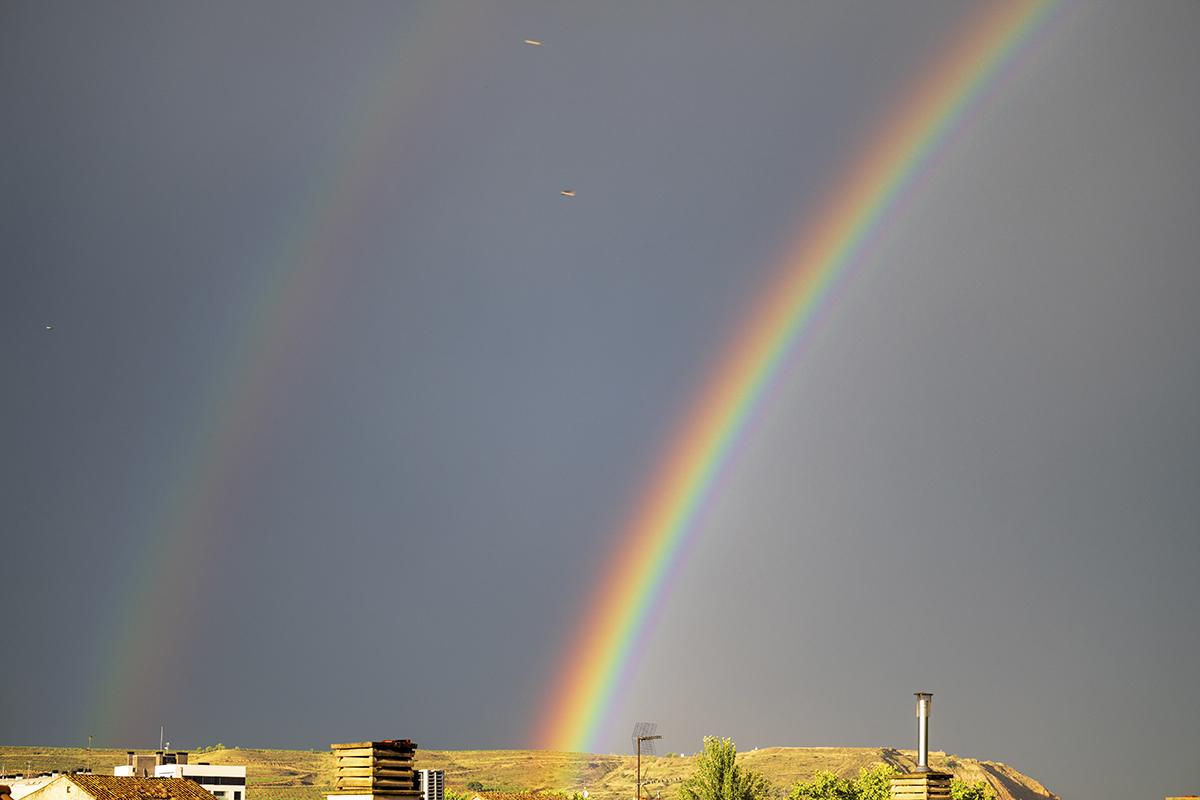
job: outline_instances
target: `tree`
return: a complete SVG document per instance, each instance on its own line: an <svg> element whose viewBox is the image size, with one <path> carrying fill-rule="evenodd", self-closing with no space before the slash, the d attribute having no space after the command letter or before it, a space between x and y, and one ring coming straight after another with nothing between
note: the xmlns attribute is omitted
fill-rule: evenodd
<svg viewBox="0 0 1200 800"><path fill-rule="evenodd" d="M791 787L787 796L787 800L857 800L854 782L848 779L841 778L832 772L824 770L818 770L811 782L798 781Z"/></svg>
<svg viewBox="0 0 1200 800"><path fill-rule="evenodd" d="M772 787L770 781L759 772L740 767L736 762L736 746L729 738L705 737L703 751L696 756L696 771L681 783L678 792L678 800L768 800Z"/></svg>
<svg viewBox="0 0 1200 800"><path fill-rule="evenodd" d="M891 766L884 764L869 770L861 767L858 779L849 779L841 778L832 772L821 770L817 771L812 782L799 781L791 786L786 800L889 800L891 791L890 780L897 773ZM977 800L971 797L963 800Z"/></svg>
<svg viewBox="0 0 1200 800"><path fill-rule="evenodd" d="M812 782L796 782L789 790L786 800L890 800L890 779L898 774L890 765L878 765L870 770L861 767L858 779L846 779L824 770L817 771ZM996 800L996 793L984 779L971 784L954 777L951 781L951 800Z"/></svg>
<svg viewBox="0 0 1200 800"><path fill-rule="evenodd" d="M996 800L996 793L987 781L981 780L969 785L961 779L955 778L951 780L951 800Z"/></svg>
<svg viewBox="0 0 1200 800"><path fill-rule="evenodd" d="M881 764L868 771L864 768L860 768L859 778L855 781L857 788L857 800L891 800L891 778L897 775L896 770L889 765Z"/></svg>

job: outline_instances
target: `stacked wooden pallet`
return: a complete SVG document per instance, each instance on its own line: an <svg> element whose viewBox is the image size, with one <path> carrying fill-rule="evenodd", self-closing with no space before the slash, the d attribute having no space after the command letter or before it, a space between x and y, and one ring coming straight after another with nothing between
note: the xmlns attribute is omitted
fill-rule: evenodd
<svg viewBox="0 0 1200 800"><path fill-rule="evenodd" d="M332 744L332 748L336 756L335 779L335 794L403 796L414 798L420 795L419 775L414 769L414 758L417 745L408 740L388 740L390 741Z"/></svg>
<svg viewBox="0 0 1200 800"><path fill-rule="evenodd" d="M951 800L951 775L946 773L928 772L926 773L915 773L897 776L890 779L891 800Z"/></svg>

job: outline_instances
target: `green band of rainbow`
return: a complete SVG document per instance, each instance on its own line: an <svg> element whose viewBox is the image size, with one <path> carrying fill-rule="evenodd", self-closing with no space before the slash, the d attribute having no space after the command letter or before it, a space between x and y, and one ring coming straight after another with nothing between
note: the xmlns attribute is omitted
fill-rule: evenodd
<svg viewBox="0 0 1200 800"><path fill-rule="evenodd" d="M845 280L872 249L970 115L1055 25L1070 4L1065 0L1006 0L986 6L925 74L864 147L793 246L735 340L725 353L669 447L619 538L618 546L574 639L569 646L535 734L535 746L550 750L591 751L602 745L611 730L649 634L694 543L705 510L740 443L789 365L805 347Z"/></svg>

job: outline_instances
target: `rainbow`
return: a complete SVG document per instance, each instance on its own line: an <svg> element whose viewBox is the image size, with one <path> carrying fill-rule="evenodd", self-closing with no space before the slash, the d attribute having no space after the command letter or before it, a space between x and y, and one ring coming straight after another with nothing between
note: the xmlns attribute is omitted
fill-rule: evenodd
<svg viewBox="0 0 1200 800"><path fill-rule="evenodd" d="M698 536L706 511L738 451L784 375L806 349L850 277L894 226L921 186L978 110L1039 50L1067 16L1071 0L997 0L975 16L878 127L791 247L740 331L724 353L671 442L620 535L613 556L561 661L558 677L534 732L535 746L549 750L595 752L609 737L649 636Z"/></svg>
<svg viewBox="0 0 1200 800"><path fill-rule="evenodd" d="M469 72L473 40L487 31L484 13L465 26L452 11L434 4L423 11L398 15L386 50L376 63L364 66L360 91L346 102L342 134L315 164L297 201L280 222L269 251L251 259L254 284L243 290L247 299L233 316L236 322L213 335L223 342L202 395L189 415L186 437L175 444L176 458L154 491L131 576L117 602L89 705L76 722L77 731L96 734L113 746L147 746L163 721L170 727L171 688L188 683L187 663L201 632L196 610L203 610L221 559L235 537L231 522L245 484L286 408L288 391L339 297L358 246L360 226L376 200L417 156L447 110L445 97L454 93L450 84ZM439 42L458 41L458 47L438 50Z"/></svg>

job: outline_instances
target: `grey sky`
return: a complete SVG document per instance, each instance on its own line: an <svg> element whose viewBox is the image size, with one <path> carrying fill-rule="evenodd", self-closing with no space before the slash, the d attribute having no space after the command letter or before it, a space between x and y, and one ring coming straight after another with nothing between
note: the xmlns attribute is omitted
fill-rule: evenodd
<svg viewBox="0 0 1200 800"><path fill-rule="evenodd" d="M560 651L619 526L689 401L788 243L888 107L979 5L950 2L586 3L278 4L6 3L0 11L0 526L6 597L0 743L23 744L149 747L162 724L173 746L326 747L330 742L407 736L433 749L525 747ZM1065 798L1160 797L1198 792L1200 490L1200 148L1200 8L1191 2L1085 3L972 121L902 221L863 267L745 447L666 610L607 749L623 751L635 720L658 721L664 750L696 751L704 734L731 735L740 746L914 746L912 691L934 692L933 748L1013 765ZM212 501L214 530L162 605L171 622L148 632L163 686L132 702L116 690L127 626L141 619L171 502L241 381L267 387L240 456ZM315 304L287 321L272 304L324 230ZM238 360L279 329L287 332L280 358L223 388Z"/></svg>

